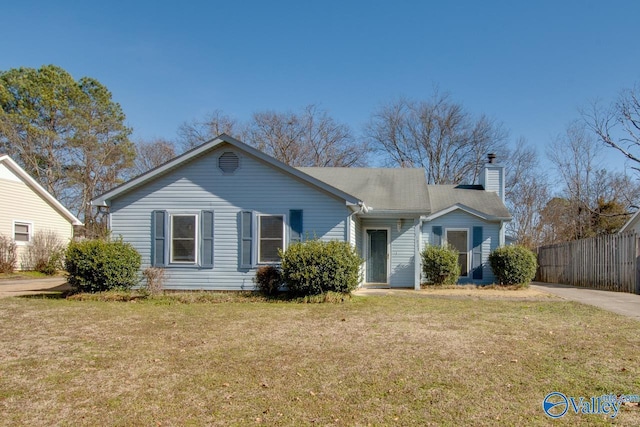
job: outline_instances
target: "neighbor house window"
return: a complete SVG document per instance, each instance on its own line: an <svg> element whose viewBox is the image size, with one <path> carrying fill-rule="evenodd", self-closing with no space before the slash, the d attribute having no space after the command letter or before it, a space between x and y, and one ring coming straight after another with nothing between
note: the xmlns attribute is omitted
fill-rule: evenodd
<svg viewBox="0 0 640 427"><path fill-rule="evenodd" d="M280 215L258 215L258 263L270 263L279 262L280 258L278 253L278 249L284 249L284 216Z"/></svg>
<svg viewBox="0 0 640 427"><path fill-rule="evenodd" d="M14 224L14 242L20 242L27 243L31 241L32 229L32 224L27 222L19 222L15 221Z"/></svg>
<svg viewBox="0 0 640 427"><path fill-rule="evenodd" d="M193 214L175 214L171 216L171 257L170 259L172 263L195 263L197 250L197 223L198 225L197 215Z"/></svg>
<svg viewBox="0 0 640 427"><path fill-rule="evenodd" d="M447 243L455 248L458 252L458 261L460 268L460 277L467 277L469 274L469 253L468 234L468 230L464 229L446 229L446 239Z"/></svg>

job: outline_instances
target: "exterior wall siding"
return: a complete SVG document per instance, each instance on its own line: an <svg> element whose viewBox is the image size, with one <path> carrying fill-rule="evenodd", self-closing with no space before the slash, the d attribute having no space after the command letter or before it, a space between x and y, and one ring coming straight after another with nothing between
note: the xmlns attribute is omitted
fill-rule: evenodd
<svg viewBox="0 0 640 427"><path fill-rule="evenodd" d="M121 236L141 253L143 261L142 269L149 267L151 262L151 213L155 210L165 210L169 213L198 213L202 210L214 211L214 269L171 266L166 268L166 287L172 289L246 290L255 288L254 281L255 269L241 269L239 259L239 213L245 209L265 214L283 214L287 223L290 209L303 209L303 237L345 240L349 210L343 201L329 195L230 146L222 146L216 150L154 180L112 201L110 219L113 236ZM236 153L240 160L239 167L233 174L225 174L218 167L217 161L220 154L231 151Z"/></svg>
<svg viewBox="0 0 640 427"><path fill-rule="evenodd" d="M358 253L362 258L363 254L362 248L363 236L362 221L359 217L355 216L354 219L354 233L355 245Z"/></svg>
<svg viewBox="0 0 640 427"><path fill-rule="evenodd" d="M501 199L504 199L504 181L503 183L504 168L500 166L493 166L487 165L481 174L480 180L480 184L484 187L486 191L493 191L499 194Z"/></svg>
<svg viewBox="0 0 640 427"><path fill-rule="evenodd" d="M415 249L414 218L402 219L402 225L399 231L397 227L398 219L394 218L390 219L382 219L362 218L360 235L361 242L360 247L363 248L364 242L364 228L389 228L391 233L390 240L390 262L389 283L390 287L410 288L414 288L415 284Z"/></svg>
<svg viewBox="0 0 640 427"><path fill-rule="evenodd" d="M14 235L14 221L27 222L33 225L31 236L38 231L54 231L63 243L68 243L73 236L73 226L53 207L36 193L17 176L0 164L2 175L0 179L0 233L13 239ZM22 263L22 256L26 249L27 244L18 242L18 269L27 269L31 267Z"/></svg>
<svg viewBox="0 0 640 427"><path fill-rule="evenodd" d="M468 229L470 238L469 242L470 256L472 256L472 237L473 227L479 226L483 227L482 259L483 269L483 276L482 280L473 280L470 278L461 278L460 283L467 283L490 284L495 282L495 278L488 262L488 258L490 253L499 246L500 238L500 223L489 222L460 210L456 210L432 221L424 223L422 229L422 242L420 250L422 251L427 244L433 244L434 238L431 232L433 226L442 226L442 238L444 241L446 228L457 228Z"/></svg>
<svg viewBox="0 0 640 427"><path fill-rule="evenodd" d="M363 255L362 245L363 239L362 219L355 215L351 218L353 218L354 223L352 228L354 236L354 243L358 254L362 259ZM360 287L364 281L364 263L360 270Z"/></svg>
<svg viewBox="0 0 640 427"><path fill-rule="evenodd" d="M351 245L354 246L356 245L356 219L354 215L349 216L349 238L348 240Z"/></svg>

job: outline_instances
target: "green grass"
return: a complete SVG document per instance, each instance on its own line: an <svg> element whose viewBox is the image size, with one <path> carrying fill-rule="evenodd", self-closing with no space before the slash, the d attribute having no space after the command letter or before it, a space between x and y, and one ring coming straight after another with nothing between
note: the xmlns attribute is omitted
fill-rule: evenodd
<svg viewBox="0 0 640 427"><path fill-rule="evenodd" d="M543 415L540 402L551 391L587 397L609 393L640 394L640 338L636 321L576 303L556 301L524 301L430 297L413 298L404 295L359 297L333 304L305 304L230 298L204 302L176 303L167 298L118 302L12 298L0 300L0 425L242 425L262 423L272 425L550 425L552 420ZM604 416L568 414L554 425L610 425ZM640 425L640 411L637 406L625 408L615 421L620 425Z"/></svg>
<svg viewBox="0 0 640 427"><path fill-rule="evenodd" d="M59 272L54 275L47 275L43 273L36 271L16 271L12 273L0 273L0 282L4 279L12 280L19 279L34 279L56 277L63 277L66 273L62 271Z"/></svg>

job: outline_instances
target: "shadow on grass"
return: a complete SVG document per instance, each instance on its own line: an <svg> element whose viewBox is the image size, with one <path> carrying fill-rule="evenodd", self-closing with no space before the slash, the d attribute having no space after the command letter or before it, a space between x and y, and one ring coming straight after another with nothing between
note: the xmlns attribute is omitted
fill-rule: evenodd
<svg viewBox="0 0 640 427"><path fill-rule="evenodd" d="M72 291L61 291L53 292L50 290L39 292L41 291L35 290L33 294L21 295L17 296L17 298L28 299L67 299L72 293Z"/></svg>
<svg viewBox="0 0 640 427"><path fill-rule="evenodd" d="M16 297L26 299L65 299L74 293L74 290L66 283L53 287L46 287L42 289L30 289L23 292L29 292L20 295L16 295Z"/></svg>

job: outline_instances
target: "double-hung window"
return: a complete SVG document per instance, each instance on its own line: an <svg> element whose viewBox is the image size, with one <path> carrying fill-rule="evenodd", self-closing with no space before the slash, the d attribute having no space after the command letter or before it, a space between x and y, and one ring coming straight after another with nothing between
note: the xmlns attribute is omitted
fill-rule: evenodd
<svg viewBox="0 0 640 427"><path fill-rule="evenodd" d="M239 267L245 269L255 268L258 264L271 264L280 262L279 250L285 250L288 245L287 240L291 243L302 241L303 229L303 211L299 209L291 209L288 215L284 214L264 214L253 211L242 211L239 215Z"/></svg>
<svg viewBox="0 0 640 427"><path fill-rule="evenodd" d="M198 235L197 231L198 217L194 214L173 214L171 217L171 233L170 256L170 262L175 263L197 263L197 247Z"/></svg>
<svg viewBox="0 0 640 427"><path fill-rule="evenodd" d="M186 267L213 268L214 256L214 212L205 210L194 212L178 212L174 213L163 210L158 210L152 212L152 239L151 262L153 266L162 267Z"/></svg>
<svg viewBox="0 0 640 427"><path fill-rule="evenodd" d="M284 240L285 242L284 215L258 215L258 263L273 263L281 261L278 251L280 249L285 250Z"/></svg>
<svg viewBox="0 0 640 427"><path fill-rule="evenodd" d="M14 241L18 243L27 243L31 241L32 229L32 224L28 222L24 222L14 221Z"/></svg>

